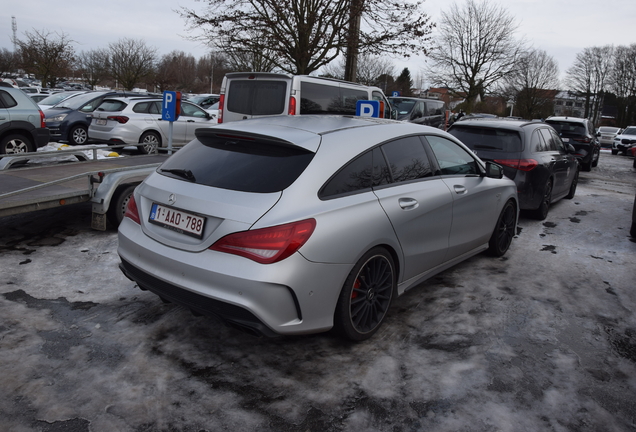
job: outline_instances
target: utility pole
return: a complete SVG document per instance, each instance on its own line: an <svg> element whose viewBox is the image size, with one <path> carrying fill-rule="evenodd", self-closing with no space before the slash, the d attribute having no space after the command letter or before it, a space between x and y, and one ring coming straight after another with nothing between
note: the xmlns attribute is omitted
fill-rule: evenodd
<svg viewBox="0 0 636 432"><path fill-rule="evenodd" d="M14 49L14 53L18 52L17 51L17 21L15 16L12 16L12 23L13 41L12 39Z"/></svg>

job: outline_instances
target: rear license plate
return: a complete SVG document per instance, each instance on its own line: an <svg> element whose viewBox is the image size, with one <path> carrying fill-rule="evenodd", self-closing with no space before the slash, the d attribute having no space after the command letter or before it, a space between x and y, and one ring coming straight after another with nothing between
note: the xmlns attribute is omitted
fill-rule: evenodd
<svg viewBox="0 0 636 432"><path fill-rule="evenodd" d="M107 120L105 119L97 119L96 122L97 125L102 125L102 126L107 124Z"/></svg>
<svg viewBox="0 0 636 432"><path fill-rule="evenodd" d="M196 238L202 239L205 222L205 218L185 211L153 203L149 218L149 222Z"/></svg>
<svg viewBox="0 0 636 432"><path fill-rule="evenodd" d="M571 140L568 138L562 138L562 141L565 143L567 143Z"/></svg>

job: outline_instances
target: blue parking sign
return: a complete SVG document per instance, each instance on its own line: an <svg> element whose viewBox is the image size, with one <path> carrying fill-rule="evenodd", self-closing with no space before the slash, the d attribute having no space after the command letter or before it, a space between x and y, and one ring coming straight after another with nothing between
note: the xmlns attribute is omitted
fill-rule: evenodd
<svg viewBox="0 0 636 432"><path fill-rule="evenodd" d="M175 121L179 118L181 103L181 92L169 91L163 91L162 112L162 120L169 121Z"/></svg>
<svg viewBox="0 0 636 432"><path fill-rule="evenodd" d="M356 116L367 117L373 117L377 118L380 117L380 102L375 100L358 100L356 104Z"/></svg>

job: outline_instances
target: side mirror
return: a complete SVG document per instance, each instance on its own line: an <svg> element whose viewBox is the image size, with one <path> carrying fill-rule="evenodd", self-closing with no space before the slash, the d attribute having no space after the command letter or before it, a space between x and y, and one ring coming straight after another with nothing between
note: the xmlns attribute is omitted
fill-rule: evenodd
<svg viewBox="0 0 636 432"><path fill-rule="evenodd" d="M503 167L499 165L489 161L487 161L486 164L486 177L492 178L496 178L500 179L503 178Z"/></svg>
<svg viewBox="0 0 636 432"><path fill-rule="evenodd" d="M576 150L573 146L572 144L567 144L567 149L568 153L575 153L576 151Z"/></svg>

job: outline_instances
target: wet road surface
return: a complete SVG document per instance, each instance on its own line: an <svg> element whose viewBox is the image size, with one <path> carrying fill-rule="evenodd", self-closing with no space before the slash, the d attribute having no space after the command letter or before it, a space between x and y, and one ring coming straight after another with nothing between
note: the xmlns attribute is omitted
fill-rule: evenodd
<svg viewBox="0 0 636 432"><path fill-rule="evenodd" d="M0 423L2 431L402 431L636 431L636 243L628 237L636 184L632 159L603 152L598 169L582 174L575 199L554 203L545 222L521 217L517 236L505 257L494 259L481 254L437 276L395 300L385 325L371 340L353 345L328 334L276 339L258 338L224 326L209 317L196 317L181 307L163 303L156 295L141 291L118 271L117 233L90 231L90 204L0 219Z"/></svg>

